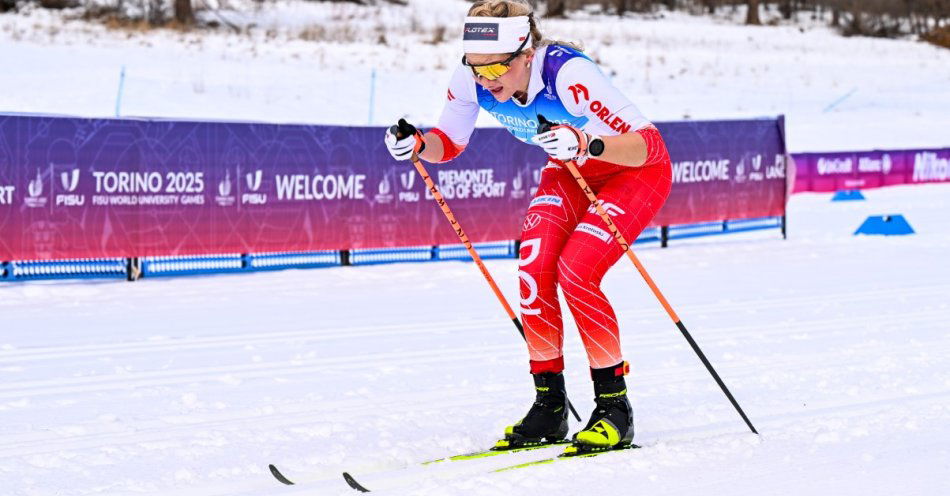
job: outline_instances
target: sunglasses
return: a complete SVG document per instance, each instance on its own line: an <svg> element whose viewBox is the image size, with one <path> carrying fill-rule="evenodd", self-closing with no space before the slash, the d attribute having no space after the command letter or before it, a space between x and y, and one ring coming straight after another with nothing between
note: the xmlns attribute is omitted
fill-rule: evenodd
<svg viewBox="0 0 950 496"><path fill-rule="evenodd" d="M462 60L462 64L471 68L473 74L476 78L480 76L488 80L495 80L501 77L509 71L511 62L522 53L525 46L530 37L528 35L516 51L511 54L508 58L501 62L485 64L472 64L468 63L466 58L463 54Z"/></svg>

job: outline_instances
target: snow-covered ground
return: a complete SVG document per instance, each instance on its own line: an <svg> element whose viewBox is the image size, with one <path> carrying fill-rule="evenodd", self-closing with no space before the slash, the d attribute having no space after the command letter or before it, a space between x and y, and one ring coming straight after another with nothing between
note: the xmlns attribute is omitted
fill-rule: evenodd
<svg viewBox="0 0 950 496"><path fill-rule="evenodd" d="M828 194L798 194L789 203L789 240L769 232L674 242L671 248L637 247L641 258L763 435L751 435L629 264L623 260L605 277L605 288L619 314L641 450L498 473L489 469L545 456L537 452L416 468L415 462L484 448L526 411L533 395L523 345L476 269L468 263L410 264L120 282L31 282L0 285L0 495L177 495L352 494L338 474L345 469L387 494L765 494L928 495L950 493L950 263L950 184L868 190L866 202L830 203ZM424 125L436 122L445 83L460 54L455 33L468 4L459 0L411 0L409 9L385 4L370 8L290 0L223 14L245 34L117 31L42 9L0 19L0 112L36 112L93 116L114 116L120 69L126 69L121 115L381 126L406 113ZM950 146L950 52L915 42L840 37L818 24L748 28L729 21L666 13L663 18L582 16L574 21L544 21L542 27L552 37L579 40L653 120L786 114L792 151ZM590 414L592 395L582 346L567 318L567 390L582 415ZM851 236L866 215L904 213L918 234L892 238ZM517 263L505 259L487 263L510 300L516 300ZM303 485L282 488L266 470L274 462Z"/></svg>
<svg viewBox="0 0 950 496"><path fill-rule="evenodd" d="M535 452L405 470L408 480L372 474L491 445L506 424L522 416L533 396L522 342L471 263L409 264L119 282L32 282L0 285L0 491L5 495L175 495L352 494L338 474L347 469L384 494L771 494L936 495L950 492L950 263L949 184L868 190L866 202L831 203L825 194L800 194L791 198L788 241L773 231L639 248L640 256L763 435L751 435L627 261L621 260L603 282L619 314L640 443L644 449L499 473L488 469L543 456ZM568 320L566 347L568 393L582 415L590 414L592 393L584 356L572 322ZM902 237L851 236L867 214L904 213L918 234ZM516 297L517 262L503 259L488 264L511 301ZM295 488L281 487L266 471L271 462L305 483Z"/></svg>
<svg viewBox="0 0 950 496"><path fill-rule="evenodd" d="M417 122L429 126L437 121L449 75L460 58L459 26L469 4L460 0L410 0L409 8L383 3L375 7L294 1L268 2L252 9L248 0L229 1L246 9L240 13L224 10L220 14L245 30L245 34L232 34L225 28L215 32L109 30L99 24L65 19L64 14L41 10L0 16L0 61L7 70L0 71L0 112L35 112L92 116L114 116L122 66L126 72L120 115L384 126L407 114ZM789 148L794 152L950 146L950 51L919 42L841 37L818 22L746 28L732 19L714 19L665 12L661 17L576 15L574 20L542 20L542 29L549 37L583 41L589 52L652 120L708 119L787 114ZM479 126L497 125L490 117L483 115Z"/></svg>

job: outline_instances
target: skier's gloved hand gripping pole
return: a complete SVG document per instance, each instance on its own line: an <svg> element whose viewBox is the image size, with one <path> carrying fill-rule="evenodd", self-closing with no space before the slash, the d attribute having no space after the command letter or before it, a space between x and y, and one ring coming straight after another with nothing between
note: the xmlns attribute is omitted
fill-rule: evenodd
<svg viewBox="0 0 950 496"><path fill-rule="evenodd" d="M399 119L398 124L391 127L388 134L395 136L397 143L411 137L415 139L409 147L412 151L410 158L431 193L455 231L461 242L466 248L510 318L523 338L525 338L523 326L504 296L452 212L422 163L418 156L424 147L424 143L421 133L404 119ZM580 422L581 418L568 399L568 406L574 417Z"/></svg>
<svg viewBox="0 0 950 496"><path fill-rule="evenodd" d="M693 339L687 329L641 263L630 248L630 245L621 234L579 171L573 160L564 160L567 168L606 224L610 231L637 269L654 294L717 383L746 424L753 433L759 434L729 390L697 344ZM538 134L546 133L552 129L556 124L549 121L539 114L538 119L539 124Z"/></svg>

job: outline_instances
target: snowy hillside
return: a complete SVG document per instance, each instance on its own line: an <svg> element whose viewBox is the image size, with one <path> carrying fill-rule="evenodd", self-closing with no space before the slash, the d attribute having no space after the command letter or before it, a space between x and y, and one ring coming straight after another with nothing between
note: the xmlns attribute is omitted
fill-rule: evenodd
<svg viewBox="0 0 950 496"><path fill-rule="evenodd" d="M458 0L411 0L409 8L386 4L376 7L291 1L267 3L243 13L224 11L220 14L245 31L237 35L223 28L215 32L108 30L100 24L65 19L70 15L40 10L0 16L0 60L17 70L0 73L0 112L34 112L96 116L114 116L121 68L127 69L120 115L363 125L386 125L405 113L426 126L437 121L448 76L461 54L457 33L468 4ZM566 21L544 20L541 29L552 38L581 40L627 94L654 120L705 119L787 114L790 146L793 151L950 146L950 51L917 42L841 37L821 25L762 27L744 27L729 19L714 20L668 12L659 18L630 16L622 19L589 15ZM490 117L483 116L480 126L497 125Z"/></svg>
<svg viewBox="0 0 950 496"><path fill-rule="evenodd" d="M791 198L789 241L769 232L638 249L643 260L762 434L752 436L625 259L605 277L605 291L617 307L626 358L632 362L631 386L640 450L497 473L489 469L542 457L538 452L414 468L413 463L490 446L507 424L523 415L533 396L523 344L473 265L465 263L411 264L149 280L136 283L35 282L0 285L0 420L0 484L3 495L353 495L339 476L346 469L383 495L613 494L934 495L950 491L950 301L950 264L943 262L950 247L947 219L950 185L929 185L868 191L868 202L830 203L828 195L801 194ZM572 321L566 323L567 392L583 416L591 413L592 395L584 355ZM903 212L919 233L904 238L856 237L850 235L866 215ZM501 260L488 263L510 300L516 297L517 261ZM266 464L275 463L304 484L290 489L272 480Z"/></svg>

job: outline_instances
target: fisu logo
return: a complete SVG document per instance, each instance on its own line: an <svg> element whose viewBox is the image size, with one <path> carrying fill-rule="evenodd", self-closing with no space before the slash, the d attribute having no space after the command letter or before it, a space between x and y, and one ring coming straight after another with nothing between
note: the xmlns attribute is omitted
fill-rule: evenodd
<svg viewBox="0 0 950 496"><path fill-rule="evenodd" d="M263 205L267 203L267 194L257 192L261 189L263 172L262 170L257 170L254 172L245 174L245 180L247 188L250 192L241 194L241 204Z"/></svg>
<svg viewBox="0 0 950 496"><path fill-rule="evenodd" d="M415 183L416 173L413 171L408 171L400 174L400 181L403 191L399 192L398 197L399 201L406 202L417 202L420 198L420 193L411 191Z"/></svg>
<svg viewBox="0 0 950 496"><path fill-rule="evenodd" d="M541 312L540 308L532 308L538 297L538 289L537 282L530 274L523 270L519 270L519 277L523 284L523 287L521 292L520 309L522 315L537 315ZM519 267L524 267L534 262L540 254L540 248L541 238L523 241L520 248L521 256L519 263Z"/></svg>
<svg viewBox="0 0 950 496"><path fill-rule="evenodd" d="M761 155L757 155L752 158L752 165L754 170L757 171L761 170L763 157Z"/></svg>
<svg viewBox="0 0 950 496"><path fill-rule="evenodd" d="M409 171L400 174L400 180L402 187L406 190L411 190L414 184L416 175L413 171Z"/></svg>
<svg viewBox="0 0 950 496"><path fill-rule="evenodd" d="M61 184L64 191L69 192L73 192L77 189L79 181L80 175L80 169L74 169L70 172L65 172L65 171L60 174Z"/></svg>
<svg viewBox="0 0 950 496"><path fill-rule="evenodd" d="M77 167L69 171L64 171L60 173L60 181L64 194L56 194L54 200L56 206L75 207L80 207L84 205L85 201L85 196L80 194L74 194L78 188L81 171Z"/></svg>
<svg viewBox="0 0 950 496"><path fill-rule="evenodd" d="M262 170L258 170L254 173L248 173L245 178L246 180L247 188L252 191L259 191L262 181Z"/></svg>

